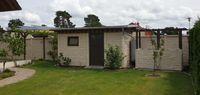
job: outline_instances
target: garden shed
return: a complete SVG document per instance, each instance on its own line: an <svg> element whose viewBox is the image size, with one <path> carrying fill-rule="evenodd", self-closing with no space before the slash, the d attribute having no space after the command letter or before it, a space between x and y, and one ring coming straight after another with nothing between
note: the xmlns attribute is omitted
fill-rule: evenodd
<svg viewBox="0 0 200 95"><path fill-rule="evenodd" d="M109 44L111 46L118 46L122 51L125 57L122 66L123 67L125 68L130 66L130 43L132 39L132 32L136 30L136 27L126 26L109 26L105 27L94 27L74 28L59 28L53 29L54 31L58 33L58 53L63 53L63 55L72 59L72 61L71 65L76 66L104 66L104 62L105 54L104 50L108 48Z"/></svg>
<svg viewBox="0 0 200 95"><path fill-rule="evenodd" d="M153 52L151 48L151 44L150 39L151 35L146 36L144 32L153 32L158 33L152 37L157 40L156 41L158 47L160 47L160 39L162 35L161 34L162 31L165 31L165 29L147 29L141 28L134 26L108 26L104 27L95 27L73 28L59 28L51 29L54 31L58 33L58 53L63 53L63 55L72 59L72 61L71 65L74 66L84 66L88 67L93 66L104 66L105 53L104 50L108 48L109 44L111 46L119 46L123 53L125 57L122 64L122 68L127 68L131 66L135 66L133 67L138 68L152 69L153 67ZM166 37L167 43L165 47L175 46L176 44L177 48L167 48L164 52L164 57L162 63L161 69L166 70L182 70L183 66L183 60L184 54L182 48L183 50L183 44L182 46L183 41L182 30L187 30L184 28L177 28L173 30L179 33L174 37ZM145 37L149 37L145 42Z"/></svg>

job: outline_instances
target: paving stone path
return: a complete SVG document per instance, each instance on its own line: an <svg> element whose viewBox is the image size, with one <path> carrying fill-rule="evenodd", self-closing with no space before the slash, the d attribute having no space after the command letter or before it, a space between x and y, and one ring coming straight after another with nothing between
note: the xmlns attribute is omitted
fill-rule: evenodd
<svg viewBox="0 0 200 95"><path fill-rule="evenodd" d="M21 81L30 77L35 74L35 70L23 68L10 68L10 70L15 71L15 76L9 77L10 78L6 78L2 80L0 80L0 87L2 87L6 85L15 83Z"/></svg>

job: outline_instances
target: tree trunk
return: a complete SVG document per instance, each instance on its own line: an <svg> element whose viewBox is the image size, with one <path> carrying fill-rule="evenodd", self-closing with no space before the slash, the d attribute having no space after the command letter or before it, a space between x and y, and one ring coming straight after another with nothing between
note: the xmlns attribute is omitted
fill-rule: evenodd
<svg viewBox="0 0 200 95"><path fill-rule="evenodd" d="M17 63L13 56L12 55L12 59L14 63L14 66L17 67Z"/></svg>
<svg viewBox="0 0 200 95"><path fill-rule="evenodd" d="M3 73L5 71L5 67L6 61L3 61Z"/></svg>

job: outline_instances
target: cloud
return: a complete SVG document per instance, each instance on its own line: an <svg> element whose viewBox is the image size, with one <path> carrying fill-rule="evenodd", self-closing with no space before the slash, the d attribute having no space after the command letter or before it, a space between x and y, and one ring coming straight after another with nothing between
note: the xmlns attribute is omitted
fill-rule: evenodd
<svg viewBox="0 0 200 95"><path fill-rule="evenodd" d="M84 13L79 3L79 0L53 0L49 5L51 10L54 12L61 10L65 10L75 17L84 17Z"/></svg>
<svg viewBox="0 0 200 95"><path fill-rule="evenodd" d="M0 15L0 21L6 21L10 19L10 16L8 15Z"/></svg>
<svg viewBox="0 0 200 95"><path fill-rule="evenodd" d="M22 18L27 22L32 23L36 23L41 21L39 20L41 20L39 15L33 13L27 12L26 14L25 12Z"/></svg>
<svg viewBox="0 0 200 95"><path fill-rule="evenodd" d="M21 20L27 25L37 24L41 22L40 16L37 14L29 12L13 12L9 13L5 13L0 15L0 20L4 22L5 23L0 23L2 25L5 27L7 27L7 22L8 24L9 20L14 19L20 19Z"/></svg>
<svg viewBox="0 0 200 95"><path fill-rule="evenodd" d="M55 12L59 10L65 10L71 14L72 16L72 22L78 26L84 26L84 19L82 19L88 15L86 14L96 14L100 19L102 23L103 24L108 26L115 25L123 25L138 21L144 26L149 25L147 26L156 27L164 27L169 26L186 27L188 26L187 17L191 17L193 18L192 23L194 23L194 21L200 13L198 5L200 2L199 0L180 0L175 0L177 1L171 0L52 0L49 2L50 0L29 0L31 1L25 0L19 0L19 1L22 6L23 10L19 12L3 13L0 14L0 21L1 19L0 25L1 24L5 25L6 21L7 20L15 18L19 18L23 20L27 24L29 25L34 24L46 24L52 26L53 26L53 19L55 16Z"/></svg>

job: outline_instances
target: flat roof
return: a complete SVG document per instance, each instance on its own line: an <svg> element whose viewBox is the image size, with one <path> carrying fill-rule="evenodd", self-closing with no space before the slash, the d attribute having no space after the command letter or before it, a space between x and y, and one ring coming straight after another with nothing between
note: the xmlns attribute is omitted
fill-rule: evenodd
<svg viewBox="0 0 200 95"><path fill-rule="evenodd" d="M22 9L16 0L0 0L0 12L12 11L17 10L21 10Z"/></svg>
<svg viewBox="0 0 200 95"><path fill-rule="evenodd" d="M165 29L159 28L161 29L157 28L159 29L151 29L139 28L135 26L129 25L124 25L120 26L111 26L95 27L86 27L70 28L53 28L49 30L54 31L58 33L74 33L78 32L76 33L83 32L90 32L94 31L109 32L123 32L121 31L130 32L134 32L138 31L143 32L156 31L160 31L173 30L178 32L179 31L187 30L187 28L179 28L169 29Z"/></svg>
<svg viewBox="0 0 200 95"><path fill-rule="evenodd" d="M70 28L54 28L49 30L51 30L59 33L70 32L85 32L96 31L100 31L104 32L109 31L113 31L118 32L123 30L126 31L135 31L136 29L136 27L134 26L124 25L122 26L110 26L96 27L84 27Z"/></svg>

